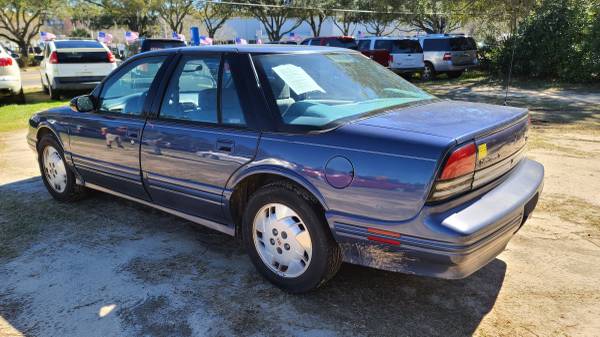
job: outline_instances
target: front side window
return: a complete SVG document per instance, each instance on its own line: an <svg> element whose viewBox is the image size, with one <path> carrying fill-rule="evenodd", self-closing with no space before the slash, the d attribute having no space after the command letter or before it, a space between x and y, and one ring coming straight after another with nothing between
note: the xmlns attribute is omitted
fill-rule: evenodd
<svg viewBox="0 0 600 337"><path fill-rule="evenodd" d="M357 53L319 53L317 54L271 54L254 56L272 97L284 124L308 126L320 128L378 110L434 98L375 62Z"/></svg>
<svg viewBox="0 0 600 337"><path fill-rule="evenodd" d="M143 106L151 85L160 68L166 59L166 56L158 56L137 60L129 64L119 72L109 78L103 86L100 96L100 112L116 113L135 116L139 116L143 114Z"/></svg>
<svg viewBox="0 0 600 337"><path fill-rule="evenodd" d="M362 51L371 49L370 48L370 40L359 40L358 43L358 49Z"/></svg>

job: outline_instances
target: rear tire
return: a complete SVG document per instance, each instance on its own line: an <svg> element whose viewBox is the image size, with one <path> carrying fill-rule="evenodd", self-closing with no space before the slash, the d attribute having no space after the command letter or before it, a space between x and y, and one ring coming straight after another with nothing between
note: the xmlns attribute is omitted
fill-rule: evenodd
<svg viewBox="0 0 600 337"><path fill-rule="evenodd" d="M49 85L48 90L49 95L52 100L59 100L60 98L60 92L52 87L52 85Z"/></svg>
<svg viewBox="0 0 600 337"><path fill-rule="evenodd" d="M450 79L454 79L460 77L463 73L463 71L450 71L452 72L447 72L447 77Z"/></svg>
<svg viewBox="0 0 600 337"><path fill-rule="evenodd" d="M38 143L37 147L38 157L38 161L43 182L51 196L55 199L62 202L71 202L81 199L85 194L85 187L77 185L75 176L72 170L67 164L64 155L63 149L54 137L50 135L45 135Z"/></svg>
<svg viewBox="0 0 600 337"><path fill-rule="evenodd" d="M45 83L44 85L43 79L41 76L40 80L42 84L43 90L43 91L45 94L49 94L49 89L47 85Z"/></svg>
<svg viewBox="0 0 600 337"><path fill-rule="evenodd" d="M342 262L342 254L329 229L322 210L316 201L305 191L290 183L278 182L262 187L251 196L243 216L242 231L245 247L254 265L263 276L278 287L290 293L302 293L316 289L336 274Z"/></svg>
<svg viewBox="0 0 600 337"><path fill-rule="evenodd" d="M426 61L423 72L421 76L422 80L423 80L427 81L435 79L436 75L436 73L434 68L432 64Z"/></svg>

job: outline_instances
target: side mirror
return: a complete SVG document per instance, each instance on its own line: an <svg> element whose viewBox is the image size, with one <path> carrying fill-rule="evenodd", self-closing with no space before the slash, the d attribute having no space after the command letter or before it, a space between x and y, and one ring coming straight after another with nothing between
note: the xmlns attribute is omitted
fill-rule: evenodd
<svg viewBox="0 0 600 337"><path fill-rule="evenodd" d="M18 60L20 57L20 55L16 53L11 53L11 57L16 60Z"/></svg>
<svg viewBox="0 0 600 337"><path fill-rule="evenodd" d="M83 96L78 96L74 98L70 101L70 106L73 111L80 112L89 112L93 110L95 106L93 97L90 95L81 95Z"/></svg>
<svg viewBox="0 0 600 337"><path fill-rule="evenodd" d="M35 60L39 62L41 62L43 60L44 56L42 55L36 55L34 56L34 60Z"/></svg>

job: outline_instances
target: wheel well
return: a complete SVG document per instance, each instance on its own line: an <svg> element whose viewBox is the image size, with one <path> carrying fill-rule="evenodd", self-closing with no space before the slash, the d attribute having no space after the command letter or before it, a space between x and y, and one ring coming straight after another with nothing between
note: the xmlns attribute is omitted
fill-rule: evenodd
<svg viewBox="0 0 600 337"><path fill-rule="evenodd" d="M312 202L318 207L324 211L324 207L312 193L302 186L293 180L280 175L267 173L259 173L246 177L236 185L229 201L229 208L231 217L234 222L236 230L236 237L240 237L239 233L240 233L244 211L249 200L253 193L262 187L266 185L278 182L291 185L295 188L302 190L310 197Z"/></svg>
<svg viewBox="0 0 600 337"><path fill-rule="evenodd" d="M44 136L49 135L55 139L59 144L60 145L62 145L60 141L57 137L53 131L46 127L43 127L39 129L36 136L36 143L40 143L39 142Z"/></svg>
<svg viewBox="0 0 600 337"><path fill-rule="evenodd" d="M430 61L424 61L424 64L429 65L435 70L435 67L434 67L432 62Z"/></svg>

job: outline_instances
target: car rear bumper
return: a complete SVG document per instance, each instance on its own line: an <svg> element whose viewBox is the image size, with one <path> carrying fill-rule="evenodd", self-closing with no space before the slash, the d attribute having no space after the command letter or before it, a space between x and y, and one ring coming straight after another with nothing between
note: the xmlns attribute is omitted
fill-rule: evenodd
<svg viewBox="0 0 600 337"><path fill-rule="evenodd" d="M21 90L22 86L21 85L21 81L17 78L5 76L0 76L0 97L5 96L10 96L18 94Z"/></svg>
<svg viewBox="0 0 600 337"><path fill-rule="evenodd" d="M544 169L542 165L532 160L524 159L513 170L494 184L481 188L488 190L474 198L467 196L443 204L424 207L418 216L411 220L399 223L385 223L354 218L350 216L328 213L327 218L344 253L344 261L381 269L442 278L454 279L467 277L487 264L503 251L510 239L520 228L535 207L543 186Z"/></svg>
<svg viewBox="0 0 600 337"><path fill-rule="evenodd" d="M453 61L442 61L444 62L434 63L434 67L436 71L437 72L458 71L463 71L467 69L471 69L480 66L476 60L475 63L460 65L456 65L451 62Z"/></svg>
<svg viewBox="0 0 600 337"><path fill-rule="evenodd" d="M389 68L394 72L399 74L408 73L420 73L424 71L424 67L415 67L411 68Z"/></svg>
<svg viewBox="0 0 600 337"><path fill-rule="evenodd" d="M105 76L84 76L80 77L54 77L52 85L55 90L76 90L93 89L102 81Z"/></svg>

